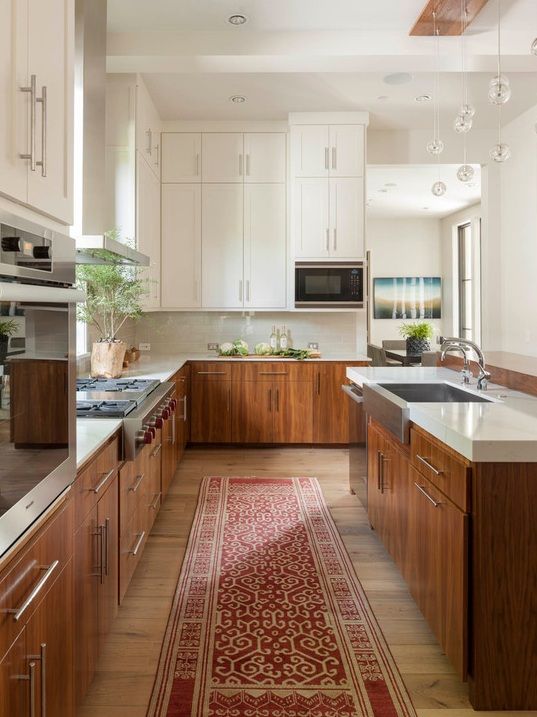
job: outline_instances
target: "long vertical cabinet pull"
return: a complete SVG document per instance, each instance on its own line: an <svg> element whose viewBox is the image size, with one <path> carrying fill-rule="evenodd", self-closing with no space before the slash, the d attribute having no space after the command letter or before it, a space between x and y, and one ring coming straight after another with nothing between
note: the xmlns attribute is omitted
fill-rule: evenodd
<svg viewBox="0 0 537 717"><path fill-rule="evenodd" d="M41 138L42 142L41 153L41 161L36 162L36 165L41 167L41 173L42 177L47 177L47 118L48 120L47 111L47 87L43 85L41 97L36 97L35 101L41 103L42 109L42 119Z"/></svg>
<svg viewBox="0 0 537 717"><path fill-rule="evenodd" d="M26 87L21 87L19 91L30 94L30 152L25 154L20 154L20 159L30 160L30 165L31 171L36 171L35 146L36 112L36 75L31 75L30 81L30 85Z"/></svg>
<svg viewBox="0 0 537 717"><path fill-rule="evenodd" d="M109 576L109 533L110 519L106 517L104 524L105 547L104 548L104 572L106 576Z"/></svg>

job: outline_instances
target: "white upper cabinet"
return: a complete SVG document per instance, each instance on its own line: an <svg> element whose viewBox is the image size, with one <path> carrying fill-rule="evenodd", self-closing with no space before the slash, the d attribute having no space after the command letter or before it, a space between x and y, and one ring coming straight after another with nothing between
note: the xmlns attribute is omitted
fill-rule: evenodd
<svg viewBox="0 0 537 717"><path fill-rule="evenodd" d="M315 125L297 125L291 127L291 138L292 174L296 177L328 177L330 156L329 129L328 125Z"/></svg>
<svg viewBox="0 0 537 717"><path fill-rule="evenodd" d="M160 293L161 289L160 276L161 250L161 218L160 195L160 181L140 153L137 151L136 169L137 173L136 196L136 223L137 249L150 257L150 266L141 270L141 277L147 279L147 294L144 298L143 302L145 309L157 309L160 305Z"/></svg>
<svg viewBox="0 0 537 717"><path fill-rule="evenodd" d="M73 104L74 82L74 0L4 0L0 6L0 192L67 225L73 222Z"/></svg>
<svg viewBox="0 0 537 717"><path fill-rule="evenodd" d="M201 184L178 183L162 185L162 253L161 258L162 272L161 304L163 308L200 308L201 301Z"/></svg>
<svg viewBox="0 0 537 717"><path fill-rule="evenodd" d="M162 133L162 183L190 183L201 182L201 133L188 133Z"/></svg>
<svg viewBox="0 0 537 717"><path fill-rule="evenodd" d="M202 133L202 182L221 183L243 183L245 166L244 157L244 142L242 133Z"/></svg>
<svg viewBox="0 0 537 717"><path fill-rule="evenodd" d="M138 76L136 87L136 148L155 174L160 178L161 150L161 121L155 106L145 84L140 76Z"/></svg>
<svg viewBox="0 0 537 717"><path fill-rule="evenodd" d="M365 166L365 131L363 125L331 125L329 129L330 163L330 167L329 172L331 177L363 177Z"/></svg>
<svg viewBox="0 0 537 717"><path fill-rule="evenodd" d="M330 223L329 256L344 259L351 259L364 256L365 252L364 239L364 205L363 198L364 194L363 179L359 178L348 178L336 179L330 178L329 183L330 191L329 195Z"/></svg>
<svg viewBox="0 0 537 717"><path fill-rule="evenodd" d="M286 179L286 135L282 133L244 133L244 182L249 183L284 183Z"/></svg>
<svg viewBox="0 0 537 717"><path fill-rule="evenodd" d="M225 309L242 308L244 300L243 253L243 186L231 183L225 184L204 184L202 188L202 303L204 308Z"/></svg>
<svg viewBox="0 0 537 717"><path fill-rule="evenodd" d="M286 189L284 184L270 183L272 184L248 184L244 189L244 306L250 308L285 308L286 304Z"/></svg>
<svg viewBox="0 0 537 717"><path fill-rule="evenodd" d="M300 258L327 258L330 253L330 230L329 195L327 181L320 178L300 178L295 181L293 189L293 230L295 246L295 257Z"/></svg>

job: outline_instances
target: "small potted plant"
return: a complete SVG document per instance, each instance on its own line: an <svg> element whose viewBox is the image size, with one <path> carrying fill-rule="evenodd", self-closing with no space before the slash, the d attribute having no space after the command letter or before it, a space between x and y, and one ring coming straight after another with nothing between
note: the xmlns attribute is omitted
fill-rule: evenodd
<svg viewBox="0 0 537 717"><path fill-rule="evenodd" d="M7 355L9 338L16 333L18 326L16 321L12 319L0 319L0 363L3 363Z"/></svg>
<svg viewBox="0 0 537 717"><path fill-rule="evenodd" d="M431 348L430 342L433 336L433 327L430 323L423 321L424 322L408 323L402 324L400 328L400 333L406 340L406 350L408 355L420 355L425 351L429 351Z"/></svg>
<svg viewBox="0 0 537 717"><path fill-rule="evenodd" d="M107 264L82 264L77 267L77 283L86 293L86 301L77 305L77 319L96 328L100 336L98 340L93 343L91 357L91 368L90 372L92 377L117 378L121 376L127 345L118 338L119 331L128 319L136 320L143 314L142 298L147 292L146 281L138 278L135 268L121 264L111 254Z"/></svg>

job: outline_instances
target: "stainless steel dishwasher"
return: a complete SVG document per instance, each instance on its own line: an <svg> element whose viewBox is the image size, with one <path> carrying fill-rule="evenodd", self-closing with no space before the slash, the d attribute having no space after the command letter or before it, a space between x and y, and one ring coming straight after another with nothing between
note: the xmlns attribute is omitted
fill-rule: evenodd
<svg viewBox="0 0 537 717"><path fill-rule="evenodd" d="M347 397L349 404L349 483L351 493L357 495L362 504L367 508L367 460L366 441L367 435L365 410L364 412L362 389L354 384L341 386Z"/></svg>

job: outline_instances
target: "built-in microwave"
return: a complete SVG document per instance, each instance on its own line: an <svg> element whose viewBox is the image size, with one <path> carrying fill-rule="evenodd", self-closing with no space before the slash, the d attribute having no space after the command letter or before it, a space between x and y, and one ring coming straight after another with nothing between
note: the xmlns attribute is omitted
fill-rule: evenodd
<svg viewBox="0 0 537 717"><path fill-rule="evenodd" d="M297 262L295 266L295 308L325 308L329 307L364 308L364 262L342 262L334 263L310 262Z"/></svg>

